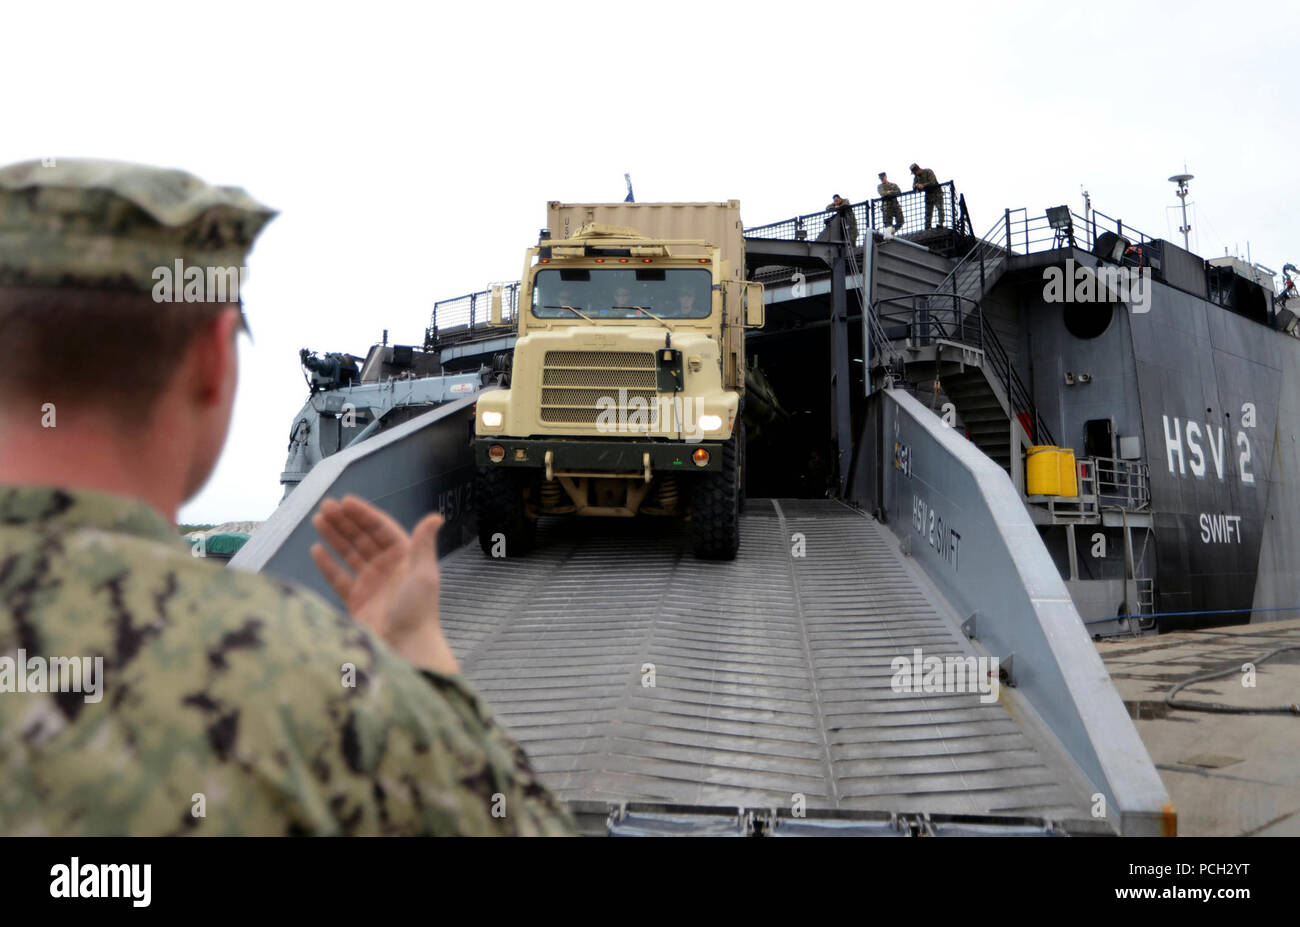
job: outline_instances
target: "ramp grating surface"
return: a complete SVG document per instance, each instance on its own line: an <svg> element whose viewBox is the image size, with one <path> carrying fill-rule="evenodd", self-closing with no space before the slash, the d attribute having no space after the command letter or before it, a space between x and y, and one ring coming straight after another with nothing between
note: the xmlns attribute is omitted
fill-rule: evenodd
<svg viewBox="0 0 1300 927"><path fill-rule="evenodd" d="M982 704L978 695L894 693L890 661L920 648L926 656L974 655L968 643L933 606L882 526L837 502L750 500L743 518L741 555L732 563L697 562L677 525L595 519L544 522L536 551L519 560L492 560L471 544L443 562L442 623L468 677L525 747L548 784L565 799L788 807L796 793L804 794L808 808L1087 817L1087 804L1055 750L1036 744L1000 702ZM795 534L803 534L806 557L791 557Z"/></svg>

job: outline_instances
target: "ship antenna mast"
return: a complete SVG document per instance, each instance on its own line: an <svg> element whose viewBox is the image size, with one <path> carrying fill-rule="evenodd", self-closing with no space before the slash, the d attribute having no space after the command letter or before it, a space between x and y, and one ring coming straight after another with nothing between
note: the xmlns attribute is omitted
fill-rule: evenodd
<svg viewBox="0 0 1300 927"><path fill-rule="evenodd" d="M1169 181L1177 184L1177 195L1181 202L1182 219L1183 223L1179 228L1184 238L1184 249L1190 251L1189 238L1188 236L1191 228L1187 218L1186 199L1188 192L1188 182L1195 177L1186 172L1169 177Z"/></svg>

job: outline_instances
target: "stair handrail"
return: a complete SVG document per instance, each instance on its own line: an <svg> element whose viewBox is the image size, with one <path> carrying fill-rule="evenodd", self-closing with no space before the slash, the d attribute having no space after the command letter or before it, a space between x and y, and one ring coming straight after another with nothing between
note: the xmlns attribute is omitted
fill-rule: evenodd
<svg viewBox="0 0 1300 927"><path fill-rule="evenodd" d="M935 296L953 296L955 309L962 298L971 298L981 303L987 289L992 283L989 272L990 258L996 254L1003 261L1009 256L1010 250L997 242L1010 242L1010 212L1005 212L955 266L935 290ZM978 317L981 347L984 351L1007 396L1013 415L1028 415L1032 430L1031 439L1040 444L1055 444L1052 433L1032 399L1032 395L1015 369L999 337L980 310ZM958 280L972 279L977 272L979 276L979 285L976 295L969 297L962 293Z"/></svg>
<svg viewBox="0 0 1300 927"><path fill-rule="evenodd" d="M864 282L862 287L856 288L864 320L870 325L871 343L884 357L886 367L891 366L892 362L905 360L903 355L886 335L871 301L863 294ZM846 257L850 277L859 276L860 272L855 248L851 246L844 249ZM864 357L865 376L871 380L870 357Z"/></svg>
<svg viewBox="0 0 1300 927"><path fill-rule="evenodd" d="M979 318L981 337L985 350L985 355L990 361L1006 393L1014 415L1028 415L1032 428L1031 440L1040 445L1055 445L1055 440L1049 427L1033 402L1032 395L1011 363L1008 355L1000 340L981 312Z"/></svg>
<svg viewBox="0 0 1300 927"><path fill-rule="evenodd" d="M985 275L985 256L993 251L1006 254L1005 249L993 242L1006 239L1009 230L1009 217L1005 212L953 268L935 290L936 293L950 291L957 295L956 283L958 275L970 267L974 267L977 259L981 280L981 291L986 282ZM1002 230L1002 235L997 234ZM982 292L978 298L982 298Z"/></svg>
<svg viewBox="0 0 1300 927"><path fill-rule="evenodd" d="M916 344L927 344L936 339L943 339L982 351L982 333L976 321L982 310L978 302L972 299L951 294L923 293L882 298L875 301L873 308L878 324L883 327L883 321L901 321L908 325L910 339ZM944 301L951 301L951 309L941 308ZM896 306L902 306L902 310L886 311ZM924 318L919 315L923 310L926 314Z"/></svg>

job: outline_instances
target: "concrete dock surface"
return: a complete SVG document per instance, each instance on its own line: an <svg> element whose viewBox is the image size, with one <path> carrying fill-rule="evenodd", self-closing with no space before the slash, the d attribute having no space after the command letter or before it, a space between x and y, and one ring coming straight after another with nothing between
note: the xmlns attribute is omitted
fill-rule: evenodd
<svg viewBox="0 0 1300 927"><path fill-rule="evenodd" d="M1171 688L1191 676L1234 667L1230 675L1189 685L1177 693L1175 702L1202 702L1246 708L1300 704L1300 619L1166 634L1097 644L1101 656L1177 808L1179 836L1300 836L1300 714L1226 714L1168 706L1164 699ZM1257 663L1266 652L1289 643L1298 647ZM1241 668L1254 663L1254 678Z"/></svg>

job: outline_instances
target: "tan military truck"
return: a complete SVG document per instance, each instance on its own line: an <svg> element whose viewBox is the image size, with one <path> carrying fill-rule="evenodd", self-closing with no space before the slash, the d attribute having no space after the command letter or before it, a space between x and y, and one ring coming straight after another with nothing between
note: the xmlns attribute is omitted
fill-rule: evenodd
<svg viewBox="0 0 1300 927"><path fill-rule="evenodd" d="M730 559L738 552L744 457L742 410L745 374L744 329L763 325L763 286L744 280L744 243L738 200L721 203L548 204L548 225L538 245L527 252L516 313L517 337L502 389L483 392L476 406L476 503L481 547L490 556L512 556L528 551L534 542L536 520L544 515L627 517L656 515L689 518L694 551L702 558ZM494 292L492 317L500 323L500 299Z"/></svg>

